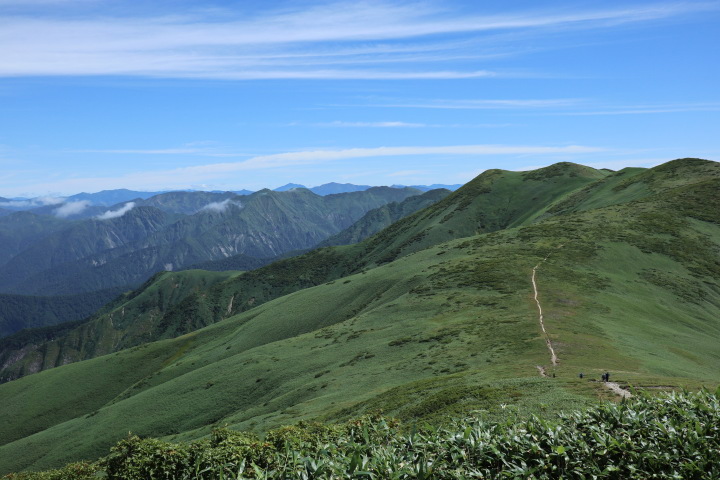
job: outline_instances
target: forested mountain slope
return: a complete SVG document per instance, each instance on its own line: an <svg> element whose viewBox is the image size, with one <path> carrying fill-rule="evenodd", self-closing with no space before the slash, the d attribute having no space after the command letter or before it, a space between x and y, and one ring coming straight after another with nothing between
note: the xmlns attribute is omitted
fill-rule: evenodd
<svg viewBox="0 0 720 480"><path fill-rule="evenodd" d="M489 415L502 415L504 404L520 412L560 410L615 396L597 377L608 370L615 381L644 388L710 385L720 383L720 197L720 165L712 162L684 158L646 171L601 172L565 164L529 173L489 172L438 203L403 220L358 245L322 249L220 282L187 303L187 308L207 307L212 316L222 312L233 316L193 332L35 374L1 385L0 471L45 468L74 459L97 457L130 430L140 435L182 440L205 436L215 424L258 430L303 419L339 420L379 409L403 419L436 421L468 410L485 409ZM543 309L545 335L539 322L533 280ZM552 364L550 346L557 355L557 364ZM477 220L468 227L460 218Z"/></svg>
<svg viewBox="0 0 720 480"><path fill-rule="evenodd" d="M106 220L93 219L73 222L64 228L59 229L39 240L31 243L0 268L0 289L7 292L26 294L43 294L48 295L76 293L129 284L123 283L112 285L97 285L97 288L86 288L79 291L73 287L76 283L69 285L65 291L58 289L48 290L45 285L55 280L55 276L48 272L54 269L63 271L66 265L102 251L109 251L140 241L152 233L170 225L176 218L158 209L149 207L138 207L117 218ZM88 264L88 270L102 264L96 261Z"/></svg>
<svg viewBox="0 0 720 480"><path fill-rule="evenodd" d="M430 190L422 195L411 197L401 202L392 202L370 211L348 228L320 243L318 247L345 245L356 243L372 236L393 223L435 203L448 196L452 192L444 189Z"/></svg>
<svg viewBox="0 0 720 480"><path fill-rule="evenodd" d="M4 294L0 294L0 338L7 336L23 329L41 327L79 320L90 316L121 293L120 289L111 289L72 296L38 297Z"/></svg>
<svg viewBox="0 0 720 480"><path fill-rule="evenodd" d="M8 238L0 246L3 251L8 244L9 257L4 265L0 265L0 291L28 295L68 295L103 289L138 285L157 271L174 270L205 261L225 258L237 254L258 258L273 257L289 251L309 248L349 226L371 209L422 193L418 190L375 187L365 191L323 196L301 189L284 192L261 191L249 196L237 196L231 193L181 192L162 194L143 201L125 203L108 211L118 212L115 217L104 219L95 218L61 223L49 233L31 226L61 220L22 212L27 218L20 232L27 232L18 240L9 230L10 220L3 218L0 226L8 224Z"/></svg>
<svg viewBox="0 0 720 480"><path fill-rule="evenodd" d="M208 316L197 310L184 308L182 302L189 297L202 294L215 284L235 276L239 272L210 272L193 270L180 272L163 272L156 275L137 290L120 296L92 317L82 321L24 331L0 340L0 382L4 382L32 373L85 359L96 357L155 340L176 336L180 333L196 330L207 325ZM167 312L171 311L179 305L182 314L177 324L169 323L165 317Z"/></svg>

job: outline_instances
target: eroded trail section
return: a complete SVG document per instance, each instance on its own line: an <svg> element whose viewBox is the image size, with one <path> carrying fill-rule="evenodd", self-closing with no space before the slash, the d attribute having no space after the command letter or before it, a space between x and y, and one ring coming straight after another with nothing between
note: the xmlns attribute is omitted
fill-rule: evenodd
<svg viewBox="0 0 720 480"><path fill-rule="evenodd" d="M628 398L632 397L632 395L629 391L622 388L621 388L619 384L614 382L605 382L605 386L616 394L624 398Z"/></svg>
<svg viewBox="0 0 720 480"><path fill-rule="evenodd" d="M556 366L558 362L557 356L553 348L552 343L545 327L542 307L538 297L538 291L536 279L536 272L539 267L543 263L549 258L550 254L549 254L532 269L532 282L534 293L534 299L537 305L539 314L539 322L546 341L547 346L551 356L551 362L553 366Z"/></svg>

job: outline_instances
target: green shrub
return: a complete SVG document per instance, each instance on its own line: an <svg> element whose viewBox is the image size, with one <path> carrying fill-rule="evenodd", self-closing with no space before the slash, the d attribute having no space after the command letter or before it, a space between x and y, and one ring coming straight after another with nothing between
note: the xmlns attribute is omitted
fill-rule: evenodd
<svg viewBox="0 0 720 480"><path fill-rule="evenodd" d="M97 464L79 463L49 472L8 475L5 480L82 480L105 477L112 479L328 479L455 479L486 478L587 479L666 478L689 479L720 478L720 390L713 394L708 391L672 393L653 397L643 393L619 404L609 403L549 420L533 416L527 420L510 419L503 423L491 423L479 418L465 418L445 428L428 427L403 431L397 422L378 417L364 417L335 427L310 422L271 431L263 442L254 435L223 429L214 431L209 439L185 446L131 435L112 448L110 455Z"/></svg>

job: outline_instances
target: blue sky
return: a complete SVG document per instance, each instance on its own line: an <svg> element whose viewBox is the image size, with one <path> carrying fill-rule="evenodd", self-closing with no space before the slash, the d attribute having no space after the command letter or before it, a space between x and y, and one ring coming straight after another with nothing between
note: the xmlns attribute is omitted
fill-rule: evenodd
<svg viewBox="0 0 720 480"><path fill-rule="evenodd" d="M244 1L0 0L0 196L63 195L117 188L144 190L273 188L291 181L311 186L333 181L375 185L400 184L464 183L488 168L523 170L563 161L616 169L628 166L651 166L683 156L720 159L720 2L481 1Z"/></svg>

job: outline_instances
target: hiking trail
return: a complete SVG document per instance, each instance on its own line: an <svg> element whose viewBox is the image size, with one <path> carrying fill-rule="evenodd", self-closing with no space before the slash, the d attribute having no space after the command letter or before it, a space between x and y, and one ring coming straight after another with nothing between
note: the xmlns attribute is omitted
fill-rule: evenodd
<svg viewBox="0 0 720 480"><path fill-rule="evenodd" d="M539 294L536 280L537 270L550 256L552 251L532 269L532 274L531 278L534 294L534 299L537 305L539 317L538 317L541 329L545 337L546 344L551 356L551 362L553 367L557 366L558 362L558 358L552 344L550 337L545 327L542 307L538 297ZM633 397L631 392L622 388L617 382L604 382L605 387L609 389L614 393L624 399ZM541 377L548 377L546 370L543 366L537 365L536 367ZM564 247L561 244L558 249Z"/></svg>
<svg viewBox="0 0 720 480"><path fill-rule="evenodd" d="M538 297L538 291L536 279L536 271L540 266L543 263L550 257L550 253L532 269L532 277L531 277L534 293L534 299L537 305L539 314L539 321L542 331L545 336L546 344L551 355L551 362L554 368L558 362L558 358L553 348L551 340L545 328L542 307ZM544 369L539 368L541 375L545 374ZM561 246L557 248L563 247Z"/></svg>
<svg viewBox="0 0 720 480"><path fill-rule="evenodd" d="M632 397L632 395L629 391L622 388L621 388L619 384L615 382L609 382L609 381L604 383L606 387L612 391L616 394L624 398L628 398Z"/></svg>

